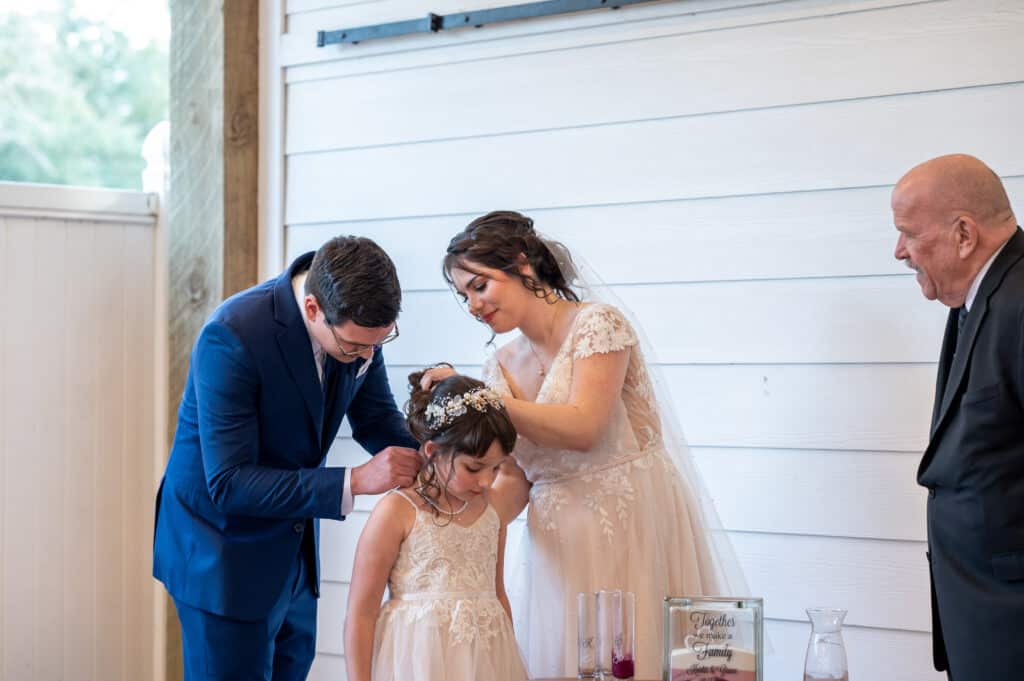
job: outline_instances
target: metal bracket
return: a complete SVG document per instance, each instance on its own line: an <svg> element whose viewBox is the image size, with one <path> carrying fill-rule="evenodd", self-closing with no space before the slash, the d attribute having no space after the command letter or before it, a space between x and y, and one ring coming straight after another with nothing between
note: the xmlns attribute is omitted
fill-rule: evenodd
<svg viewBox="0 0 1024 681"><path fill-rule="evenodd" d="M329 31L317 31L317 47L347 43L354 44L365 41L411 34L474 27L478 28L488 24L527 19L538 17L578 12L604 8L617 9L622 6L655 2L661 0L543 0L543 1L483 10L441 15L430 13L424 18Z"/></svg>

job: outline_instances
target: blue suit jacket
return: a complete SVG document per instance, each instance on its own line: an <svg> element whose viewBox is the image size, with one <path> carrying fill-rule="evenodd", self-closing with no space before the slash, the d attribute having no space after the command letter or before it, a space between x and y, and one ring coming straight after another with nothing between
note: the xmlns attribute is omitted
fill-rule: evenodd
<svg viewBox="0 0 1024 681"><path fill-rule="evenodd" d="M341 519L344 468L324 468L325 457L344 416L348 415L354 438L371 454L391 445L418 447L409 434L389 388L381 351L375 352L368 372L356 378L361 359L344 365L327 356L323 384L319 381L309 337L293 294L291 278L309 267L313 253L299 257L280 277L242 292L222 303L202 329L192 351L190 367L181 402L174 443L157 498L154 544L154 573L174 598L194 607L228 617L253 620L266 616L282 589L296 559L304 533L312 531L318 547L317 518ZM318 551L315 583L319 584Z"/></svg>

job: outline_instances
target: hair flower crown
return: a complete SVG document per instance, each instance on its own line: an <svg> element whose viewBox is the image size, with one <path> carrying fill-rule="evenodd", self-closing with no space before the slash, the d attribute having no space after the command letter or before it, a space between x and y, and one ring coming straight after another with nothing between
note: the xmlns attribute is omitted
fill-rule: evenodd
<svg viewBox="0 0 1024 681"><path fill-rule="evenodd" d="M467 413L469 407L484 414L489 408L498 409L503 409L504 405L498 394L489 388L475 388L459 395L445 397L440 400L431 401L424 411L429 427L435 430L450 424L458 417Z"/></svg>

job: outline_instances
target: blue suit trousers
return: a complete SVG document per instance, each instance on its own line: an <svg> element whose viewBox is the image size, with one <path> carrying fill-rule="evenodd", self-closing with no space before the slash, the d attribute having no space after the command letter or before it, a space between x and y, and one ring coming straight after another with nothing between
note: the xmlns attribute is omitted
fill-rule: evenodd
<svg viewBox="0 0 1024 681"><path fill-rule="evenodd" d="M300 549L295 558L293 571L267 617L255 620L242 620L222 616L192 607L175 599L175 604L181 624L184 665L184 681L302 681L306 679L315 655L317 599L313 590L313 579L304 550Z"/></svg>

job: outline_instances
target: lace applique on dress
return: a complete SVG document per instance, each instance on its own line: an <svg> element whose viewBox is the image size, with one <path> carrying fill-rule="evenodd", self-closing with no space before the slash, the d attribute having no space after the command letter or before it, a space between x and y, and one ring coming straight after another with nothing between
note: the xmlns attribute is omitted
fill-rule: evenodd
<svg viewBox="0 0 1024 681"><path fill-rule="evenodd" d="M489 506L472 525L465 527L436 518L430 512L418 507L414 527L403 543L389 579L390 593L398 602L407 603L416 619L428 617L447 626L453 641L487 640L501 631L494 623L495 617L504 617L504 611L496 597L489 600L481 597L495 594L496 567L500 521L493 507ZM471 594L471 599L461 598Z"/></svg>
<svg viewBox="0 0 1024 681"><path fill-rule="evenodd" d="M576 322L574 329L573 359L584 359L594 354L616 352L638 344L638 339L632 327L620 311L613 307L605 304L591 304L579 312L580 317Z"/></svg>
<svg viewBox="0 0 1024 681"><path fill-rule="evenodd" d="M437 518L400 491L395 491L416 508L416 517L412 528L402 544L388 580L390 598L384 603L376 624L373 669L373 681L473 681L484 678L506 681L526 681L525 668L513 635L511 623L496 591L496 569L501 522L495 509L489 505L475 522L466 527Z"/></svg>

